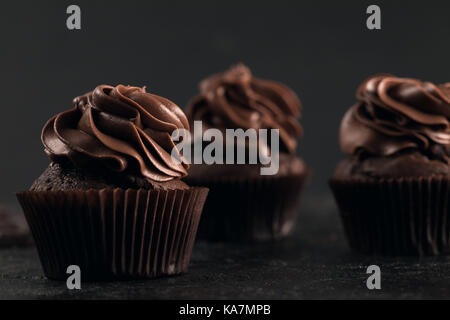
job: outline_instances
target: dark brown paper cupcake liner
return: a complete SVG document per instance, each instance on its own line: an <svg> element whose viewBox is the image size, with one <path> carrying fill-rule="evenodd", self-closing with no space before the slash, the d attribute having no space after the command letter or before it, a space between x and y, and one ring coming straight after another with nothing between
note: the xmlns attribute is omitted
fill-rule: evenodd
<svg viewBox="0 0 450 320"><path fill-rule="evenodd" d="M448 202L450 187L450 179L442 177L425 178L377 179L358 180L354 179L344 180L330 179L330 185L336 200L350 247L361 253L395 256L410 255L436 255L450 253L450 209Z"/></svg>
<svg viewBox="0 0 450 320"><path fill-rule="evenodd" d="M38 251L45 275L52 279L67 279L66 269L70 265L80 266L83 280L97 280L119 278L137 278L179 274L187 271L199 221L208 190L204 188L191 188L186 190L105 189L99 190L86 190L35 192L30 191L18 193L17 197L23 209L37 246Z"/></svg>
<svg viewBox="0 0 450 320"><path fill-rule="evenodd" d="M291 233L297 216L299 200L309 172L305 172L300 174L287 176L263 176L252 178L244 177L240 178L236 177L206 178L199 179L188 177L187 182L192 185L202 185L209 188L210 190L204 209L198 232L198 238L203 240L218 241L250 242L276 240L286 237Z"/></svg>

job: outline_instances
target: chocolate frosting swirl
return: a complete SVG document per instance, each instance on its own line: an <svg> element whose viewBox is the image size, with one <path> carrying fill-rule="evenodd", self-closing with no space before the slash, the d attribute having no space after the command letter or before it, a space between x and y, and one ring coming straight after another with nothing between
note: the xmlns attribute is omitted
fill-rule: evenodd
<svg viewBox="0 0 450 320"><path fill-rule="evenodd" d="M94 91L78 97L73 100L74 108L54 116L47 122L42 131L42 141L46 152L52 160L58 162L69 160L79 167L88 168L98 165L117 172L141 175L149 181L163 182L186 176L188 165L180 154L182 161L178 161L170 155L175 145L171 137L172 132L177 129L189 129L188 121L180 108L168 99L146 92L145 88L120 85L115 87L107 85L99 85Z"/></svg>
<svg viewBox="0 0 450 320"><path fill-rule="evenodd" d="M433 159L437 159L449 163L450 147L450 83L435 85L429 82L422 82L416 79L400 78L389 75L376 75L365 81L359 88L356 95L359 102L348 111L343 119L340 130L340 144L343 151L350 155L359 155L366 154L378 156L390 156L406 150L415 150Z"/></svg>
<svg viewBox="0 0 450 320"><path fill-rule="evenodd" d="M295 93L285 85L272 81L265 80L253 77L249 69L242 64L233 67L224 73L212 75L201 82L199 88L201 93L189 103L186 114L191 121L199 120L203 121L204 126L216 128L223 130L241 128L245 130L250 128L259 129L279 129L280 137L280 147L290 153L294 153L297 144L296 139L302 137L302 128L298 122L301 113L301 103Z"/></svg>

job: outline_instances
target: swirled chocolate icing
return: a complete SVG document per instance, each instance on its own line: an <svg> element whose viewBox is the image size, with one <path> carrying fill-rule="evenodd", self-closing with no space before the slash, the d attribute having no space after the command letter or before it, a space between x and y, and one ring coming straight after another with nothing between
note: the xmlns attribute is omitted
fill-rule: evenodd
<svg viewBox="0 0 450 320"><path fill-rule="evenodd" d="M342 122L340 132L340 142L342 150L348 154L367 153L371 155L388 156L406 149L415 149L431 157L449 163L450 145L450 83L438 85L413 79L401 78L388 75L377 75L364 82L357 91L357 98L359 102L346 113Z"/></svg>
<svg viewBox="0 0 450 320"><path fill-rule="evenodd" d="M446 175L450 173L450 83L439 85L408 78L400 78L389 75L376 75L365 81L358 89L356 94L358 101L345 115L341 124L340 133L340 144L343 151L351 157L339 165L335 175L345 176L345 172L350 172L372 176L413 176Z"/></svg>
<svg viewBox="0 0 450 320"><path fill-rule="evenodd" d="M279 129L281 150L294 154L297 143L296 139L302 137L302 129L298 121L301 113L301 104L295 93L285 85L272 81L265 80L254 77L246 66L240 64L233 67L224 73L212 75L201 82L199 88L201 93L189 103L186 114L191 121L201 120L206 130L210 127L223 130L241 128L245 130L250 128L259 129Z"/></svg>
<svg viewBox="0 0 450 320"><path fill-rule="evenodd" d="M107 85L99 85L95 90L73 100L74 107L51 118L44 127L42 133L42 140L46 152L52 160L59 163L69 160L78 168L91 168L97 166L116 172L141 176L149 181L163 182L186 176L188 166L181 155L182 163L170 156L175 145L171 137L172 132L177 129L189 129L188 121L180 108L168 99L146 92L145 88L120 85L115 87Z"/></svg>

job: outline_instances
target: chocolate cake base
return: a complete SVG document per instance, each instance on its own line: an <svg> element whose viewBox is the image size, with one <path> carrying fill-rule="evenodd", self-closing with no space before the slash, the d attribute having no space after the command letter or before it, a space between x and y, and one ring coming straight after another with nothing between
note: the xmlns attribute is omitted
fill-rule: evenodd
<svg viewBox="0 0 450 320"><path fill-rule="evenodd" d="M110 172L103 171L101 168L88 170L78 168L69 163L63 164L52 162L42 174L34 182L30 188L30 191L48 191L102 189L107 188L136 189L188 189L189 187L182 181L177 179L165 182L151 182L141 177L128 174L117 174Z"/></svg>

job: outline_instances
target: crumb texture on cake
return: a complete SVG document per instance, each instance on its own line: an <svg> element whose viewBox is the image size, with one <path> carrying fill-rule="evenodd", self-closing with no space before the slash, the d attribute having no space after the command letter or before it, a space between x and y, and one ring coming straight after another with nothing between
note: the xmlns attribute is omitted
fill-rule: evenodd
<svg viewBox="0 0 450 320"><path fill-rule="evenodd" d="M74 190L100 189L109 188L136 189L186 189L189 187L182 181L177 179L161 183L150 181L139 176L120 174L113 174L96 170L96 172L81 169L69 164L63 166L61 164L52 162L46 169L34 182L30 188L30 191L51 191Z"/></svg>

